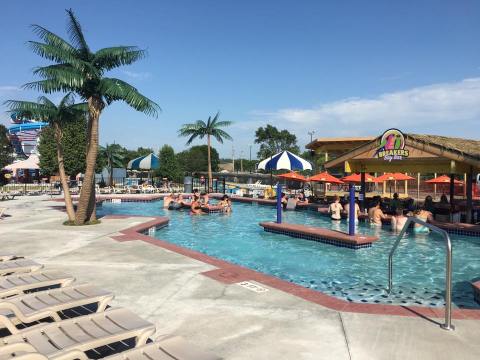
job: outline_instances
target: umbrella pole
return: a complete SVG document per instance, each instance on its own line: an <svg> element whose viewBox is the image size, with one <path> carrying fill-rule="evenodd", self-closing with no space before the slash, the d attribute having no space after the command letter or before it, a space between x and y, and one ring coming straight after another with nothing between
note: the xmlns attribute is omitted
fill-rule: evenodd
<svg viewBox="0 0 480 360"><path fill-rule="evenodd" d="M279 225L282 221L282 186L280 182L278 182L277 187L277 221L276 221Z"/></svg>
<svg viewBox="0 0 480 360"><path fill-rule="evenodd" d="M354 185L350 182L349 189L349 235L354 237L355 233L355 189Z"/></svg>

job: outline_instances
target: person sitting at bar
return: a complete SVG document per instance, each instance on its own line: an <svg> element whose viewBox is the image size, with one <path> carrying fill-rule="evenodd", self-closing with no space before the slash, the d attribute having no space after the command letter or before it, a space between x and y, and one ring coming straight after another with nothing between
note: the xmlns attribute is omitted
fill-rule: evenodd
<svg viewBox="0 0 480 360"><path fill-rule="evenodd" d="M288 202L288 198L286 194L282 192L281 197L281 201L283 209L285 210Z"/></svg>
<svg viewBox="0 0 480 360"><path fill-rule="evenodd" d="M380 207L380 203L381 202L377 201L372 208L370 208L368 213L369 217L370 224L377 226L382 226L382 220L384 219L388 219L388 215L387 217L383 212Z"/></svg>
<svg viewBox="0 0 480 360"><path fill-rule="evenodd" d="M408 217L404 215L404 212L402 207L397 207L395 215L391 217L391 228L394 232L398 232L402 230L404 226L408 219Z"/></svg>
<svg viewBox="0 0 480 360"><path fill-rule="evenodd" d="M396 209L401 205L401 201L400 201L398 193L394 193L393 196L393 198L390 203L390 211L393 213L391 214L396 214Z"/></svg>
<svg viewBox="0 0 480 360"><path fill-rule="evenodd" d="M354 210L355 208L354 213L355 223L358 223L358 217L360 213L360 208L356 200L356 198L354 203L355 205ZM347 216L348 221L350 219L349 214L350 206L350 202L348 198L347 201L345 205L344 206L344 211Z"/></svg>
<svg viewBox="0 0 480 360"><path fill-rule="evenodd" d="M308 204L308 198L306 198L303 190L296 196L297 200L299 203Z"/></svg>
<svg viewBox="0 0 480 360"><path fill-rule="evenodd" d="M440 204L444 205L448 205L449 203L449 201L446 195L447 194L442 194L440 200Z"/></svg>
<svg viewBox="0 0 480 360"><path fill-rule="evenodd" d="M430 211L428 212L434 213L435 211L435 207L434 205L432 196L428 195L427 195L424 202L424 206L425 210Z"/></svg>
<svg viewBox="0 0 480 360"><path fill-rule="evenodd" d="M335 195L334 202L329 205L329 207L328 211L330 215L332 220L338 221L341 220L341 213L343 210L343 208L341 204L340 203L340 199L338 195Z"/></svg>

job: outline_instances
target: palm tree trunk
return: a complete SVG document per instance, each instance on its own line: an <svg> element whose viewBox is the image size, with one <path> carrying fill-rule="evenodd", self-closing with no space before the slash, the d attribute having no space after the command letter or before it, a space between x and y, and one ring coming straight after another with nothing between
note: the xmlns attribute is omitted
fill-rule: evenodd
<svg viewBox="0 0 480 360"><path fill-rule="evenodd" d="M86 162L86 166L82 188L78 204L75 221L77 225L82 225L88 220L92 221L96 219L95 188L95 170L98 151L99 119L101 112L105 105L101 99L92 97L88 99L89 115L88 123Z"/></svg>
<svg viewBox="0 0 480 360"><path fill-rule="evenodd" d="M109 166L109 187L113 187L113 161Z"/></svg>
<svg viewBox="0 0 480 360"><path fill-rule="evenodd" d="M210 190L212 187L212 177L211 158L211 142L210 135L207 135L207 148L208 166L208 188L207 192L210 192Z"/></svg>
<svg viewBox="0 0 480 360"><path fill-rule="evenodd" d="M57 151L57 158L60 178L62 189L64 194L64 198L67 215L70 222L73 222L75 219L75 213L71 196L68 184L64 166L64 156L62 143L61 143L63 135L62 131L58 123L54 123L54 127Z"/></svg>

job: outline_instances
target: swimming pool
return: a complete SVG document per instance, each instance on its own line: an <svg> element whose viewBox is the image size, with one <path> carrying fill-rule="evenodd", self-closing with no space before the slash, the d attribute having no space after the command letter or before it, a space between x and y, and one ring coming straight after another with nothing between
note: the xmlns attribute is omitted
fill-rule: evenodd
<svg viewBox="0 0 480 360"><path fill-rule="evenodd" d="M170 211L162 209L163 201L143 202L104 203L98 210L99 215L114 214L165 216L170 218L169 226L156 230L155 237L229 262L247 267L351 302L430 306L444 306L445 247L443 238L435 234L409 234L400 244L394 259L394 291L389 297L384 290L387 282L387 258L396 236L386 228L374 228L362 223L358 225L357 232L376 236L380 238L372 247L356 250L266 232L257 224L261 221L275 221L276 210L272 207L253 204L235 203L232 215L214 214L202 216L192 216L186 211ZM480 308L474 301L470 282L480 278L480 238L452 235L453 257L453 306L461 308ZM297 223L347 231L346 221L333 224L328 218L311 211L284 212L284 222Z"/></svg>

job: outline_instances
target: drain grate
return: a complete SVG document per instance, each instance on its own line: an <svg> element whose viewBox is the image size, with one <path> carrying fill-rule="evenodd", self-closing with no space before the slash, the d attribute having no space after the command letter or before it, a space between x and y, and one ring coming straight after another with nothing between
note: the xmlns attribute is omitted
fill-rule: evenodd
<svg viewBox="0 0 480 360"><path fill-rule="evenodd" d="M248 281L245 281L237 283L236 284L245 288L251 291L258 293L263 293L269 291L269 289Z"/></svg>

